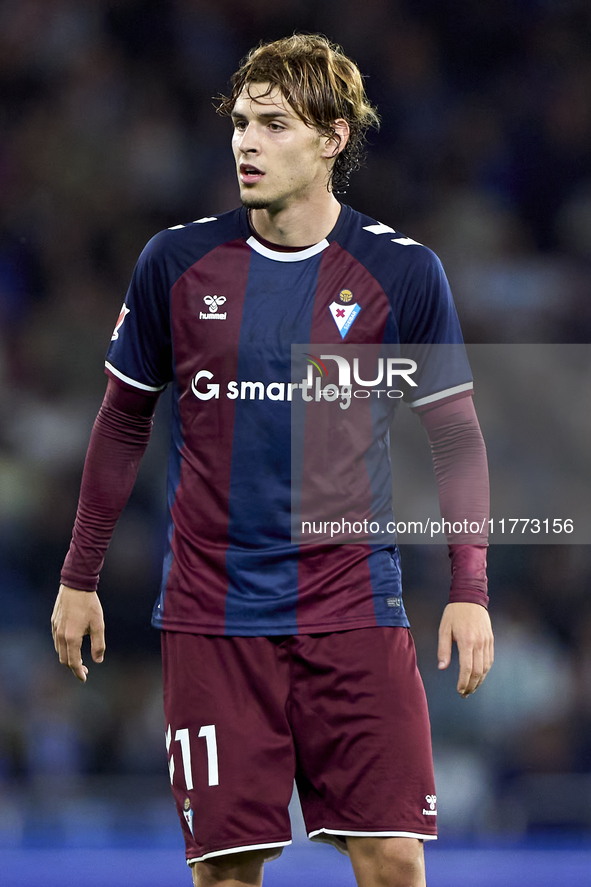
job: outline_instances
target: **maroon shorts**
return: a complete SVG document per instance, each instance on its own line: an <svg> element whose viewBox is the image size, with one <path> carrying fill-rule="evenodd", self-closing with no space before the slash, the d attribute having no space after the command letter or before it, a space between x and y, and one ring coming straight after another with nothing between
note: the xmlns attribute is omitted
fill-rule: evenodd
<svg viewBox="0 0 591 887"><path fill-rule="evenodd" d="M346 848L346 836L407 836L430 840L436 836L436 808L429 721L423 685L417 669L414 645L408 628L378 627L326 634L271 638L208 636L163 631L164 702L169 769L189 862L246 849L280 848L291 841L288 806L296 780L308 836Z"/></svg>

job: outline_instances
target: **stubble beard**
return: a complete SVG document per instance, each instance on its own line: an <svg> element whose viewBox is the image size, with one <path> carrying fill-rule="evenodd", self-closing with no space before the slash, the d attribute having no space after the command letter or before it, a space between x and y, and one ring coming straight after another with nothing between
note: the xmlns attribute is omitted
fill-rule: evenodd
<svg viewBox="0 0 591 887"><path fill-rule="evenodd" d="M288 198L284 195L279 194L272 197L265 197L259 196L247 193L241 193L241 200L243 207L250 211L259 210L268 210L273 214L284 209L289 202Z"/></svg>
<svg viewBox="0 0 591 887"><path fill-rule="evenodd" d="M258 198L255 196L246 194L241 196L242 206L249 210L260 210L267 209L273 204L270 200L262 198Z"/></svg>
<svg viewBox="0 0 591 887"><path fill-rule="evenodd" d="M286 196L280 192L273 195L264 196L256 193L256 191L252 192L245 188L240 188L240 197L243 207L250 211L257 210L271 210L272 212L281 210L285 206Z"/></svg>

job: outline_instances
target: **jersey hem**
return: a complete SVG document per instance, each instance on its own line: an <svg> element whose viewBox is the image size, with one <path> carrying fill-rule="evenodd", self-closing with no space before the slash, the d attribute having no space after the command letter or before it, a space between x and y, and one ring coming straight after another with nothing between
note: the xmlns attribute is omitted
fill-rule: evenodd
<svg viewBox="0 0 591 887"><path fill-rule="evenodd" d="M407 618L393 618L385 622L367 619L352 620L348 622L341 620L337 622L326 622L318 624L260 625L248 630L241 626L229 626L189 624L173 620L152 618L152 626L160 630L203 635L246 637L258 637L283 636L287 635L331 633L366 628L391 627L409 628L410 624Z"/></svg>

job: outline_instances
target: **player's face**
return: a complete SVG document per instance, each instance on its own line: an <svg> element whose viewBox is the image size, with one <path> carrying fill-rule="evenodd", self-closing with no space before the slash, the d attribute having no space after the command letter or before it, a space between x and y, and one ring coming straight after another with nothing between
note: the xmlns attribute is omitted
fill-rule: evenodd
<svg viewBox="0 0 591 887"><path fill-rule="evenodd" d="M334 146L300 118L286 101L278 88L273 88L267 96L268 83L250 83L239 96L232 112L234 131L232 142L242 202L251 209L270 209L278 211L298 202L304 202L319 188L326 190L329 168L329 159L334 152Z"/></svg>

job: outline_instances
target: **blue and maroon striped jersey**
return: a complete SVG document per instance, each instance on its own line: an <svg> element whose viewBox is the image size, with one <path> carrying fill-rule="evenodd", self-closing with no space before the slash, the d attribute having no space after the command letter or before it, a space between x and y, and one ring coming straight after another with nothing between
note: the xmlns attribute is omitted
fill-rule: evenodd
<svg viewBox="0 0 591 887"><path fill-rule="evenodd" d="M461 334L449 287L439 261L430 250L343 205L336 227L324 241L306 249L287 251L262 242L253 234L244 208L158 233L141 254L107 354L106 371L121 383L152 393L172 384L173 416L168 488L169 526L161 592L152 616L156 627L189 632L253 636L322 632L380 625L408 625L403 606L398 548L391 540L366 539L348 544L305 544L294 529L310 500L324 503L328 515L342 514L352 488L357 510L384 520L392 515L388 428L397 402L373 398L357 400L349 413L354 387L342 349L355 345L380 354L384 346L462 343ZM417 373L418 382L403 393L413 407L471 390L468 362L460 358L434 373ZM329 407L336 410L330 446L318 445ZM341 499L326 489L326 468L338 465ZM362 376L361 364L355 363L355 379Z"/></svg>

